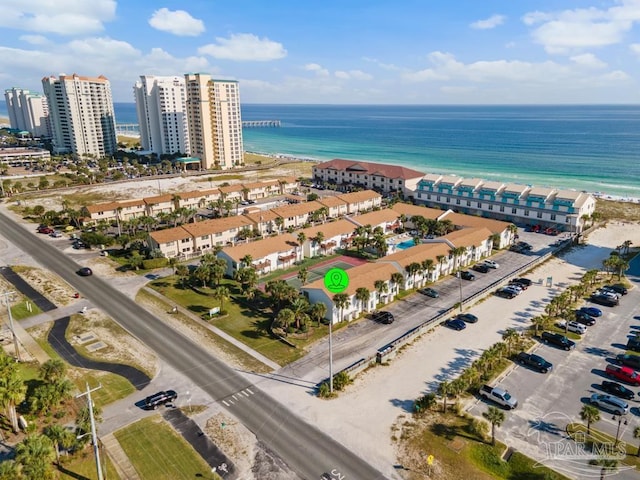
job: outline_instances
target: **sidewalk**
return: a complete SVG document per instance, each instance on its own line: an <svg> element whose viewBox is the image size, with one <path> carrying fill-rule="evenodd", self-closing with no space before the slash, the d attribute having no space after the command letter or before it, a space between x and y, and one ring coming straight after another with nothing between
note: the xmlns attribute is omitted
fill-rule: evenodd
<svg viewBox="0 0 640 480"><path fill-rule="evenodd" d="M253 357L271 368L275 371L280 369L282 367L271 360L258 352L257 352L220 329L206 322L188 310L181 307L177 306L178 311L182 314L188 317L199 325L209 330L215 334ZM150 288L144 286L144 290L148 293L166 302L170 302L167 298Z"/></svg>
<svg viewBox="0 0 640 480"><path fill-rule="evenodd" d="M129 460L128 457L115 437L112 432L101 437L100 440L104 448L104 452L108 455L121 480L141 480L141 478Z"/></svg>

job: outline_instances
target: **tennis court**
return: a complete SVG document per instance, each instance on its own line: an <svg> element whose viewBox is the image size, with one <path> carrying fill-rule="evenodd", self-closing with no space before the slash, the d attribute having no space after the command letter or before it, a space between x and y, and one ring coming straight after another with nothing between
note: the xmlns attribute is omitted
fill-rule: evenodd
<svg viewBox="0 0 640 480"><path fill-rule="evenodd" d="M323 278L327 271L333 268L340 268L346 270L367 262L366 260L343 256L334 259L330 260L314 266L308 269L307 281L306 284L312 283L319 279ZM297 272L293 272L281 278L297 289L299 289L303 286L297 276Z"/></svg>

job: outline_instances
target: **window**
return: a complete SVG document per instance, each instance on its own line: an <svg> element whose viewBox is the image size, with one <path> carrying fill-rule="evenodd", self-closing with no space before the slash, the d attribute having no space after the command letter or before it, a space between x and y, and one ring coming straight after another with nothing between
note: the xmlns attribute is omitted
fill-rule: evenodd
<svg viewBox="0 0 640 480"><path fill-rule="evenodd" d="M459 205L460 205L460 199L456 199L456 204Z"/></svg>
<svg viewBox="0 0 640 480"><path fill-rule="evenodd" d="M542 217L542 212L537 212L537 218L541 219Z"/></svg>
<svg viewBox="0 0 640 480"><path fill-rule="evenodd" d="M489 210L492 211L494 206L490 204L488 207Z"/></svg>
<svg viewBox="0 0 640 480"><path fill-rule="evenodd" d="M529 210L525 210L524 213L524 214L527 218L530 214L530 211Z"/></svg>
<svg viewBox="0 0 640 480"><path fill-rule="evenodd" d="M468 205L466 206L471 206L471 201L467 200L466 204Z"/></svg>
<svg viewBox="0 0 640 480"><path fill-rule="evenodd" d="M556 219L556 214L551 214L550 217L550 219L555 221Z"/></svg>
<svg viewBox="0 0 640 480"><path fill-rule="evenodd" d="M504 212L504 210L505 210L503 205L500 205L500 209L499 207L500 212Z"/></svg>
<svg viewBox="0 0 640 480"><path fill-rule="evenodd" d="M517 208L512 208L512 214L517 214Z"/></svg>
<svg viewBox="0 0 640 480"><path fill-rule="evenodd" d="M482 204L481 202L477 202L477 208L482 208Z"/></svg>

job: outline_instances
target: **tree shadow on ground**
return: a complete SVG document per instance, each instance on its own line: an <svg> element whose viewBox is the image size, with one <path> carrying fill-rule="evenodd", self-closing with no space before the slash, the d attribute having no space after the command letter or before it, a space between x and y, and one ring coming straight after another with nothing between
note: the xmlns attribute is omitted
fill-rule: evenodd
<svg viewBox="0 0 640 480"><path fill-rule="evenodd" d="M398 407L404 411L408 413L412 413L414 410L414 401L412 400L407 400L395 399L395 398L388 401L395 407Z"/></svg>
<svg viewBox="0 0 640 480"><path fill-rule="evenodd" d="M589 347L585 347L583 351L586 353L601 357L605 357L614 353L605 348L598 347L592 346L587 346Z"/></svg>

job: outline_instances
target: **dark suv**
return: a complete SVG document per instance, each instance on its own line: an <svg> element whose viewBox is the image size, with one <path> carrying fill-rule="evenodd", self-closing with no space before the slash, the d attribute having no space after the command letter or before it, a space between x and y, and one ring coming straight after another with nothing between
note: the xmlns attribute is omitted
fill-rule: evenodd
<svg viewBox="0 0 640 480"><path fill-rule="evenodd" d="M379 312L374 312L372 315L373 320L385 324L390 324L394 322L394 316L390 312L384 311L377 311Z"/></svg>
<svg viewBox="0 0 640 480"><path fill-rule="evenodd" d="M541 340L545 343L549 343L565 350L572 350L575 346L575 342L571 341L566 336L556 333L548 332L544 331L541 336Z"/></svg>
<svg viewBox="0 0 640 480"><path fill-rule="evenodd" d="M150 396L145 398L145 409L156 409L160 406L175 401L177 398L177 393L173 390L169 390L165 391L162 391Z"/></svg>
<svg viewBox="0 0 640 480"><path fill-rule="evenodd" d="M616 357L616 363L627 366L632 368L636 370L640 369L640 356L632 354L618 354Z"/></svg>

